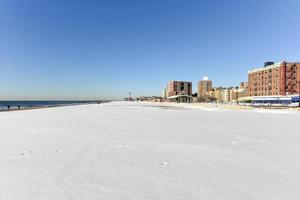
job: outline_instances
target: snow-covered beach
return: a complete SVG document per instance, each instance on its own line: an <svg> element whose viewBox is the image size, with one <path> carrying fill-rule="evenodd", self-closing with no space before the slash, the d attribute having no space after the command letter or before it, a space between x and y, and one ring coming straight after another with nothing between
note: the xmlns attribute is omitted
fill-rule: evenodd
<svg viewBox="0 0 300 200"><path fill-rule="evenodd" d="M198 108L191 106L176 106L151 103L121 102L113 102L105 104L72 106L0 113L0 199L25 200L56 199L125 199L206 199L227 200L256 199L260 200L291 199L300 199L300 113L289 111L255 110L244 111Z"/></svg>

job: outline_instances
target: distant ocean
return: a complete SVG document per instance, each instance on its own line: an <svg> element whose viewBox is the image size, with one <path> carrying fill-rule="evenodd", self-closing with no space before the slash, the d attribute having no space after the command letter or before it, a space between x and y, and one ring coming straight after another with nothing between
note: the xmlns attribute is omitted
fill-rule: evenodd
<svg viewBox="0 0 300 200"><path fill-rule="evenodd" d="M21 109L43 107L52 107L63 106L72 105L87 104L96 103L99 101L0 101L0 110L7 110L9 105L10 109L17 109L19 104Z"/></svg>

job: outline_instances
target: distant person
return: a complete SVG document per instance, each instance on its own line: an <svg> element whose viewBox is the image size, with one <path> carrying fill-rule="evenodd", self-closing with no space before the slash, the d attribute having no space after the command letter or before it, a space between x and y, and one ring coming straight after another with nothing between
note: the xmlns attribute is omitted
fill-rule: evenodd
<svg viewBox="0 0 300 200"><path fill-rule="evenodd" d="M9 106L8 104L7 109L10 109L10 105Z"/></svg>
<svg viewBox="0 0 300 200"><path fill-rule="evenodd" d="M18 110L20 110L20 105L18 105Z"/></svg>

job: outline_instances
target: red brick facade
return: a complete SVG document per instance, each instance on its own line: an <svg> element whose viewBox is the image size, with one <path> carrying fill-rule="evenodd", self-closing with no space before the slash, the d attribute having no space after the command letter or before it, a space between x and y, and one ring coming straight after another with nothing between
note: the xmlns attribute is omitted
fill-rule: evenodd
<svg viewBox="0 0 300 200"><path fill-rule="evenodd" d="M275 64L269 66L249 71L248 76L248 88L249 96L262 96L283 95L289 95L298 94L300 89L298 83L300 80L300 63L294 63L283 62Z"/></svg>
<svg viewBox="0 0 300 200"><path fill-rule="evenodd" d="M168 97L169 97L180 94L192 95L192 82L180 81L171 81L168 83L167 92Z"/></svg>

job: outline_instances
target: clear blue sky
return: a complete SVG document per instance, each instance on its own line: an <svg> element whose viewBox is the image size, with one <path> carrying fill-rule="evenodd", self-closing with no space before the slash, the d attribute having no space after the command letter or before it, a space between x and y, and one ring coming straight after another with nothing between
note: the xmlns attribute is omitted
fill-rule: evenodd
<svg viewBox="0 0 300 200"><path fill-rule="evenodd" d="M206 74L213 82L213 86L235 86L241 81L247 80L247 70L262 65L264 61L271 60L275 61L286 60L295 61L300 60L300 0L203 0L192 1L186 0L87 0L0 0L0 99L79 99L120 98L124 96L130 91L135 95L160 95L168 80L176 79L193 81L193 90L196 91L196 82Z"/></svg>

